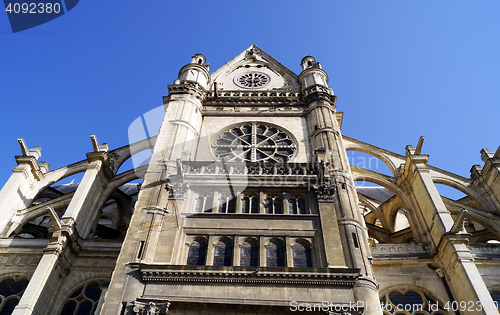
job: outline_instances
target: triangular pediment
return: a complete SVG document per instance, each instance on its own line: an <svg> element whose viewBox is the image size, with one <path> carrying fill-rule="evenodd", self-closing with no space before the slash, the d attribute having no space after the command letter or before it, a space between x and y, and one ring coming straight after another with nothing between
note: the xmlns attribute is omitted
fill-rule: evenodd
<svg viewBox="0 0 500 315"><path fill-rule="evenodd" d="M211 74L210 90L214 88L214 82L217 83L217 91L223 91L246 90L251 91L255 90L260 91L264 90L299 91L299 86L297 79L297 75L277 61L254 44L221 67Z"/></svg>

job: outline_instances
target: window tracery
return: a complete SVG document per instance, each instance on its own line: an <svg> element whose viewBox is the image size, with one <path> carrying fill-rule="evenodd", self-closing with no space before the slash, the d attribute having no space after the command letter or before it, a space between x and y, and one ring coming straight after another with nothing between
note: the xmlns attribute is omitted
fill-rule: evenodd
<svg viewBox="0 0 500 315"><path fill-rule="evenodd" d="M101 289L102 283L98 281L91 281L76 290L67 298L61 311L59 315L89 315L94 314L100 298L101 294Z"/></svg>
<svg viewBox="0 0 500 315"><path fill-rule="evenodd" d="M259 204L257 196L253 195L247 195L243 197L242 202L242 213L259 213Z"/></svg>
<svg viewBox="0 0 500 315"><path fill-rule="evenodd" d="M11 314L19 302L29 282L29 281L25 279L9 278L0 282L0 314L4 314L7 315Z"/></svg>
<svg viewBox="0 0 500 315"><path fill-rule="evenodd" d="M235 200L233 196L229 195L222 195L219 200L219 213L235 213Z"/></svg>
<svg viewBox="0 0 500 315"><path fill-rule="evenodd" d="M264 204L265 212L265 213L270 214L282 214L281 200L279 196L268 196L265 200Z"/></svg>
<svg viewBox="0 0 500 315"><path fill-rule="evenodd" d="M380 300L384 315L428 315L449 314L443 307L443 305L420 290L416 289L405 290L393 289L384 295Z"/></svg>
<svg viewBox="0 0 500 315"><path fill-rule="evenodd" d="M252 122L229 128L221 133L212 145L215 157L220 161L231 162L240 162L244 161L257 162L261 161L281 163L289 162L295 154L296 150L296 142L292 136L287 132L276 126L268 123Z"/></svg>
<svg viewBox="0 0 500 315"><path fill-rule="evenodd" d="M213 204L213 195L209 194L199 194L196 200L195 207L195 212L201 213L203 212L207 213L211 213L212 212Z"/></svg>
<svg viewBox="0 0 500 315"><path fill-rule="evenodd" d="M308 213L304 199L300 196L293 196L288 199L289 209L289 213L292 214L308 214Z"/></svg>

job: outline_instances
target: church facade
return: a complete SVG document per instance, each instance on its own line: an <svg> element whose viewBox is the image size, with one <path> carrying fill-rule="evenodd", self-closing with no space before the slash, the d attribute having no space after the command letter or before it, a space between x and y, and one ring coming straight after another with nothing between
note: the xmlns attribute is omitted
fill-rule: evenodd
<svg viewBox="0 0 500 315"><path fill-rule="evenodd" d="M480 152L484 165L472 166L470 179L428 165L421 138L416 146L407 145L403 156L342 135L342 112L337 111L336 96L328 85L328 75L311 55L301 59L302 73L296 75L254 44L211 74L204 55L197 54L182 68L164 100L163 120L158 135L114 150L91 136L93 150L83 160L52 171L47 162L39 161L41 148L29 149L20 138L21 155L15 157L18 165L0 193L0 314L30 315L71 314L131 315L274 314L376 314L380 315L497 314L500 294L500 148L495 152L485 149ZM386 164L390 175L349 164L348 151L363 152ZM119 167L132 157L151 150L149 163L124 171ZM449 185L467 196L456 201L439 195L436 184ZM82 172L81 183L58 184L62 179ZM379 186L355 187L358 181L371 182Z"/></svg>

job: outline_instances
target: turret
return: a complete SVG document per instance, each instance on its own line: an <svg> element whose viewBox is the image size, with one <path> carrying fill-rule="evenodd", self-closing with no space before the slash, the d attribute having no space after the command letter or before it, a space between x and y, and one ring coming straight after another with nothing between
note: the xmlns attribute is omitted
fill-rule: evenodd
<svg viewBox="0 0 500 315"><path fill-rule="evenodd" d="M298 78L298 81L301 86L302 93L305 93L309 88L313 88L315 86L320 86L326 88L328 93L333 95L333 91L328 87L328 76L321 66L321 63L316 61L314 57L310 56L306 56L301 60L302 71Z"/></svg>
<svg viewBox="0 0 500 315"><path fill-rule="evenodd" d="M210 80L209 68L210 68L209 64L206 64L206 57L202 54L196 54L192 57L192 61L188 64L181 68L177 79L173 84L179 84L187 83L187 81L195 82L205 89L207 89L207 84Z"/></svg>

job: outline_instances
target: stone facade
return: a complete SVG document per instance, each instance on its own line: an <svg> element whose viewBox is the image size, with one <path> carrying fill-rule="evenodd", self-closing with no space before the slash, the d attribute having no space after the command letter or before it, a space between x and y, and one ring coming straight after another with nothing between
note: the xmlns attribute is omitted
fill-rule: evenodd
<svg viewBox="0 0 500 315"><path fill-rule="evenodd" d="M428 165L428 156L422 153L423 137L415 147L408 145L404 156L341 135L342 113L336 111L336 98L320 63L309 55L301 61L302 71L298 76L254 45L211 74L204 56L198 53L182 68L164 100L164 118L157 136L113 150L92 136L93 151L84 160L50 172L48 163L39 161L41 148L28 149L23 140L19 139L22 155L15 157L18 165L0 193L0 314L95 314L112 315L145 314L286 314L303 311L313 314L499 314L495 302L500 300L500 151L481 150L484 166L473 166L470 180ZM349 164L348 151L365 152L389 166L391 176ZM152 149L150 163L118 174L118 169L130 156ZM434 184L446 184L468 195L456 201L440 196ZM60 180L83 172L81 183L58 185ZM357 180L370 181L382 187L355 187ZM129 183L142 178L142 184Z"/></svg>

